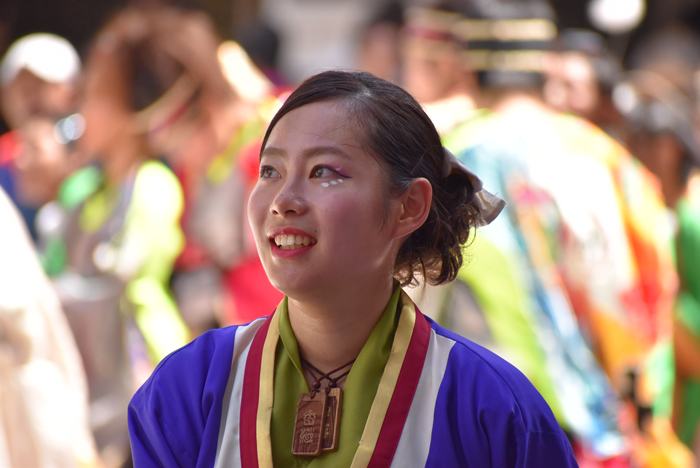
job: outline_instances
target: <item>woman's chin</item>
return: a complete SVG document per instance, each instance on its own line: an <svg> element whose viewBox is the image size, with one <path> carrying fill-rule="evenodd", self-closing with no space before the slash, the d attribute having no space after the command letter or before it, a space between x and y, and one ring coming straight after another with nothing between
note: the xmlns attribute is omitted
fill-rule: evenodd
<svg viewBox="0 0 700 468"><path fill-rule="evenodd" d="M271 284L278 290L287 296L293 297L300 294L303 294L313 288L311 282L302 278L296 277L269 276Z"/></svg>
<svg viewBox="0 0 700 468"><path fill-rule="evenodd" d="M297 274L298 275L289 275L269 276L270 282L275 288L290 298L303 298L316 297L320 294L325 294L332 289L322 278L315 277L315 278Z"/></svg>

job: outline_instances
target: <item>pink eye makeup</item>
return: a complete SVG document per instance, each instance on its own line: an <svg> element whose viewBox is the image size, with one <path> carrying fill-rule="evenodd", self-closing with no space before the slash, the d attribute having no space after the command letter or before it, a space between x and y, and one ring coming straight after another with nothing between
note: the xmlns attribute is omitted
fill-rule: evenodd
<svg viewBox="0 0 700 468"><path fill-rule="evenodd" d="M353 178L350 176L341 169L342 168L331 167L336 173L337 174L341 177L348 179Z"/></svg>
<svg viewBox="0 0 700 468"><path fill-rule="evenodd" d="M313 178L326 178L339 176L342 178L348 179L352 178L348 175L340 168L335 167L327 165L318 165L312 169L310 177Z"/></svg>

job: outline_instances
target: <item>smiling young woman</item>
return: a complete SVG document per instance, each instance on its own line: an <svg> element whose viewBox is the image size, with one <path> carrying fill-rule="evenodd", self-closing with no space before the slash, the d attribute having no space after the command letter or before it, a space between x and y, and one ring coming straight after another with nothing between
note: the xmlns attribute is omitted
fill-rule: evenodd
<svg viewBox="0 0 700 468"><path fill-rule="evenodd" d="M128 412L135 466L348 467L509 467L576 466L569 443L542 398L522 374L496 356L465 339L449 333L422 315L400 287L419 280L438 285L453 280L462 263L462 247L474 227L488 223L503 209L503 201L483 190L479 179L442 147L437 131L415 100L402 89L368 74L331 71L311 77L292 94L270 124L262 146L259 180L249 200L249 217L262 263L272 284L286 295L272 315L246 325L209 332L165 359L133 399Z"/></svg>

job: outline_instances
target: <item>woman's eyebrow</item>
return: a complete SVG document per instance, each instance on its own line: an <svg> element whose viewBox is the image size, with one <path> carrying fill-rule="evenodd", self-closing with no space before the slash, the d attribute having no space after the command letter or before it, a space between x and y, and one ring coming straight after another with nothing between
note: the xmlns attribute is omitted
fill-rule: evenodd
<svg viewBox="0 0 700 468"><path fill-rule="evenodd" d="M325 146L317 146L308 148L302 151L301 155L304 159L308 159L325 154L333 154L348 159L352 159L352 157L346 152L335 146L323 145ZM284 149L268 146L262 151L261 156L270 156L287 157L287 153Z"/></svg>
<svg viewBox="0 0 700 468"><path fill-rule="evenodd" d="M264 156L275 156L286 157L286 153L287 152L282 149L274 147L266 146L261 153L261 157Z"/></svg>
<svg viewBox="0 0 700 468"><path fill-rule="evenodd" d="M315 156L319 156L325 154L332 154L348 159L352 159L351 156L340 148L335 146L317 146L305 149L302 153L302 157L307 159Z"/></svg>

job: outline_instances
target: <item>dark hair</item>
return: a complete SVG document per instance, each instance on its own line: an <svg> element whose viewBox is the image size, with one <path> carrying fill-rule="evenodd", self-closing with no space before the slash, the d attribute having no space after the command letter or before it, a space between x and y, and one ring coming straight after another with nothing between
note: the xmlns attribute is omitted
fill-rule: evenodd
<svg viewBox="0 0 700 468"><path fill-rule="evenodd" d="M225 102L236 97L221 70L215 53L219 40L212 22L207 15L201 12L169 7L137 8L131 7L119 12L98 32L91 55L102 56L101 60L96 63L89 59L87 66L89 72L104 75L118 69L118 77L124 84L131 108L135 111L141 111L161 98L183 74L189 75L196 84L197 91L192 93L192 101L198 101L206 96L213 102ZM167 42L171 45L197 41L194 51L177 48L177 54L163 45ZM115 62L115 67L106 69L103 65L104 59ZM104 92L115 92L106 84ZM104 83L110 80L101 78Z"/></svg>
<svg viewBox="0 0 700 468"><path fill-rule="evenodd" d="M631 79L623 85L636 94L636 104L631 108L623 104L620 99L614 101L617 107L628 122L633 133L644 134L652 137L661 134L668 134L673 135L682 147L684 153L682 162L678 176L683 184L687 183L693 169L700 166L700 147L695 136L692 105L691 99L668 82L665 89L659 85L658 79L664 79L649 72L639 70L630 72ZM656 77L657 81L649 81L649 77Z"/></svg>
<svg viewBox="0 0 700 468"><path fill-rule="evenodd" d="M399 87L365 72L327 71L311 77L301 84L290 96L271 121L262 144L263 149L273 128L282 117L293 110L308 104L323 101L338 101L347 106L350 116L364 132L364 140L370 153L377 159L384 170L390 194L397 195L406 190L414 179L422 177L428 180L433 188L433 199L426 222L409 236L400 248L394 267L394 276L404 285L417 283L416 273L421 275L427 284L442 284L454 280L463 262L461 245L468 240L472 226L480 215L478 207L473 203L474 187L466 176L457 173L443 177L444 151L440 137L432 122L412 96Z"/></svg>
<svg viewBox="0 0 700 468"><path fill-rule="evenodd" d="M597 82L603 95L610 96L615 86L620 80L622 76L622 67L620 62L610 51L607 47L605 39L599 34L590 30L575 28L570 28L561 31L558 37L553 43L553 50L556 52L577 52L585 56L591 63L595 76Z"/></svg>

